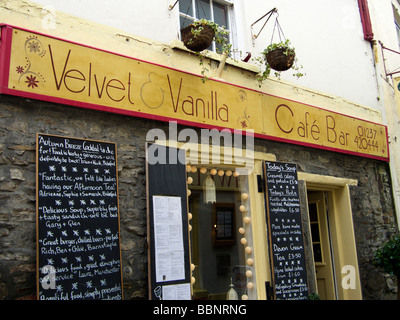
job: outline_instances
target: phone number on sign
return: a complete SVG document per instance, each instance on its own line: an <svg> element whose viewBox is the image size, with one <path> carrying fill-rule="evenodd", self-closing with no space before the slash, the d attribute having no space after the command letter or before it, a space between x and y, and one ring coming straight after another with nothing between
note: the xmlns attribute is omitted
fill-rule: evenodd
<svg viewBox="0 0 400 320"><path fill-rule="evenodd" d="M377 130L365 127L359 126L358 126L357 130L357 134L358 134L354 140L354 141L357 145L358 149L367 150L378 151L379 149L379 144L377 140L376 139L377 134Z"/></svg>

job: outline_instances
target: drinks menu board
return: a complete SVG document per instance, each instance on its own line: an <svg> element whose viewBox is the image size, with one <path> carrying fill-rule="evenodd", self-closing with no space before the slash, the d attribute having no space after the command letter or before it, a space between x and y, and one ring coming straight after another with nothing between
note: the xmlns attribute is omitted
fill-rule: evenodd
<svg viewBox="0 0 400 320"><path fill-rule="evenodd" d="M118 197L116 156L116 145L111 143L37 134L37 221L38 299L45 300L122 299Z"/></svg>
<svg viewBox="0 0 400 320"><path fill-rule="evenodd" d="M272 270L272 275L274 284L275 298L279 300L296 300L307 299L308 295L308 290L303 238L300 201L297 174L297 166L293 164L274 162L265 162L265 172L267 187L267 220L269 235Z"/></svg>

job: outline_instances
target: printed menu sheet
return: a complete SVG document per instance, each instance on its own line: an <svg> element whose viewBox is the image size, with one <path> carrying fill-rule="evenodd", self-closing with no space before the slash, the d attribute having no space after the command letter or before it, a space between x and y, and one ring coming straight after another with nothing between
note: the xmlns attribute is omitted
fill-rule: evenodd
<svg viewBox="0 0 400 320"><path fill-rule="evenodd" d="M183 231L182 218L181 197L161 196L153 196L154 222L156 266L156 281L161 282L181 280L185 280L184 248L183 245Z"/></svg>

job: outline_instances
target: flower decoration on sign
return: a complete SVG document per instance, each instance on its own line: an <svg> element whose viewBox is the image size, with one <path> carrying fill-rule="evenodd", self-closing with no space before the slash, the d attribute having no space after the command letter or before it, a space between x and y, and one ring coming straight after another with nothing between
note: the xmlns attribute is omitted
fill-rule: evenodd
<svg viewBox="0 0 400 320"><path fill-rule="evenodd" d="M30 51L31 52L35 52L33 53L39 52L41 51L40 42L38 41L31 41L27 43L28 47Z"/></svg>
<svg viewBox="0 0 400 320"><path fill-rule="evenodd" d="M24 82L27 83L28 83L28 88L31 87L33 88L31 89L33 89L38 86L39 81L35 79L37 78L33 76L28 76L25 78L28 80Z"/></svg>
<svg viewBox="0 0 400 320"><path fill-rule="evenodd" d="M40 84L44 85L45 81L43 77L39 72L35 72L31 70L34 59L38 56L42 58L46 55L46 51L40 40L35 36L29 36L25 42L25 58L26 62L24 66L20 65L16 66L16 71L19 75L19 82L24 78L28 88L36 89Z"/></svg>
<svg viewBox="0 0 400 320"><path fill-rule="evenodd" d="M16 69L17 73L21 74L24 73L24 68L22 66L18 66Z"/></svg>
<svg viewBox="0 0 400 320"><path fill-rule="evenodd" d="M246 92L243 90L239 90L237 98L238 103L240 103L243 107L244 111L243 112L243 116L239 117L237 121L238 121L241 127L241 129L245 129L249 127L250 123L250 117L247 112L248 100Z"/></svg>

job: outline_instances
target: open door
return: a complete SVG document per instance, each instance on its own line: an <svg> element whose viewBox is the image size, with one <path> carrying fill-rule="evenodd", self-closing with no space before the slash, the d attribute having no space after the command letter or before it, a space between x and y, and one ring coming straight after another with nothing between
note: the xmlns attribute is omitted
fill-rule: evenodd
<svg viewBox="0 0 400 320"><path fill-rule="evenodd" d="M313 252L315 265L318 293L322 300L332 300L336 299L334 279L334 271L332 258L331 241L327 208L325 196L326 198L325 192L308 192L308 203L312 242Z"/></svg>
<svg viewBox="0 0 400 320"><path fill-rule="evenodd" d="M193 273L196 280L193 286L193 300L256 299L255 274L252 256L252 235L250 221L251 211L248 188L248 175L234 175L235 169L226 166L210 167L204 165L188 173L193 182L189 187L191 194L189 198L189 208L192 215L191 225L193 228L191 234L191 256L195 269ZM207 199L206 183L208 179L213 181L213 192L215 196L213 200ZM221 174L212 174L213 169Z"/></svg>

